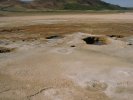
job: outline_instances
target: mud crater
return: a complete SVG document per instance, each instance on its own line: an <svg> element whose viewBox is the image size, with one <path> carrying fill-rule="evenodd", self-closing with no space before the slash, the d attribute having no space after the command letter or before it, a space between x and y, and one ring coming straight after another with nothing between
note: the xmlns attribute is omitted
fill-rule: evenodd
<svg viewBox="0 0 133 100"><path fill-rule="evenodd" d="M10 48L4 47L0 47L0 53L9 53L15 50L15 48Z"/></svg>
<svg viewBox="0 0 133 100"><path fill-rule="evenodd" d="M45 38L48 39L59 39L64 38L62 36L58 35L52 35Z"/></svg>
<svg viewBox="0 0 133 100"><path fill-rule="evenodd" d="M85 44L98 45L105 45L109 43L109 39L108 41L107 37L99 36L88 36L90 37L83 38L83 42L84 41L87 43Z"/></svg>

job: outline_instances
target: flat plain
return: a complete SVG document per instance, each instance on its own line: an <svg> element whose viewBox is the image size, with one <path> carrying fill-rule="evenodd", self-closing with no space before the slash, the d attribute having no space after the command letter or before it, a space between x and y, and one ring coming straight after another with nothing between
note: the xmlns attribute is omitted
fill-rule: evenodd
<svg viewBox="0 0 133 100"><path fill-rule="evenodd" d="M64 14L46 14L38 15L10 16L6 17L1 15L0 20L0 99L3 100L132 100L133 96L133 53L133 13L112 13L108 14L98 13L88 13L68 14L62 13Z"/></svg>

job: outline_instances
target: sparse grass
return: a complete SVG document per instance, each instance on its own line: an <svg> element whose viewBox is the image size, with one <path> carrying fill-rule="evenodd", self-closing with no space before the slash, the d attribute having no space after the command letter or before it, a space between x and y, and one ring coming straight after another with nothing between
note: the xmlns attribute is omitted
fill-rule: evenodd
<svg viewBox="0 0 133 100"><path fill-rule="evenodd" d="M47 9L41 10L34 10L30 9L32 10L20 11L7 11L9 10L5 11L1 11L0 9L0 17L3 16L1 17L6 16L22 16L31 15L29 16L34 15L52 15L59 14L57 15L68 14L99 14L97 13L102 14L117 13L118 13L133 12L133 10L80 10L82 9L76 10L67 9L65 10L45 10Z"/></svg>

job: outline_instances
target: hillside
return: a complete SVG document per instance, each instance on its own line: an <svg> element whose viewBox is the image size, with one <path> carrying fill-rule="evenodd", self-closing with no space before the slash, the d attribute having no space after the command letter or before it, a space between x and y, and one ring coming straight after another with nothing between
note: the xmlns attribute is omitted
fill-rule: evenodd
<svg viewBox="0 0 133 100"><path fill-rule="evenodd" d="M18 0L0 0L0 9L5 11L6 10L11 10L16 11L14 10L21 11L30 9L39 10L50 10L48 9L53 10L101 10L108 9L113 10L117 9L117 10L121 9L125 9L119 6L115 5L114 5L104 2L100 0L37 0L26 2Z"/></svg>

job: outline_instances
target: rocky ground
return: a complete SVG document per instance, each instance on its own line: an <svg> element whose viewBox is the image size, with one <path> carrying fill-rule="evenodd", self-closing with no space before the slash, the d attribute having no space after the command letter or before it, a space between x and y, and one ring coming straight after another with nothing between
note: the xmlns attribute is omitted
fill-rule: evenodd
<svg viewBox="0 0 133 100"><path fill-rule="evenodd" d="M53 15L37 16L3 17L0 18L0 99L3 100L132 100L133 96L133 78L133 32L132 28L133 20L133 13L123 13L121 14L91 14L72 15Z"/></svg>

